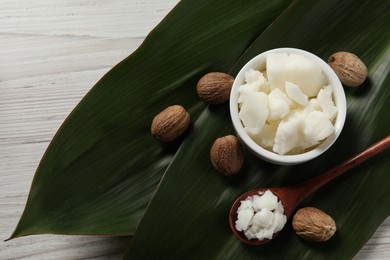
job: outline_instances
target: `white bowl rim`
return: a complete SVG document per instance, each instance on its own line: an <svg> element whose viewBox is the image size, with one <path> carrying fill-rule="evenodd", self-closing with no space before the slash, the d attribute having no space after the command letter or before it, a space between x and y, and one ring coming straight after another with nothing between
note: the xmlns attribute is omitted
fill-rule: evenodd
<svg viewBox="0 0 390 260"><path fill-rule="evenodd" d="M269 162L277 164L288 165L302 163L315 158L327 150L336 140L339 136L343 128L346 117L346 109L347 111L345 93L342 85L336 74L326 62L317 56L305 50L294 48L275 48L261 53L253 58L243 66L243 67L238 73L234 81L231 92L229 104L231 119L238 136L251 151L259 157ZM238 116L238 103L237 105L238 95L237 88L244 83L245 72L252 68L257 68L265 65L265 61L268 54L271 53L279 53L298 54L318 62L332 87L334 95L334 101L338 111L335 122L335 132L321 143L321 144L313 149L301 154L293 155L280 155L264 148L259 145L246 133Z"/></svg>

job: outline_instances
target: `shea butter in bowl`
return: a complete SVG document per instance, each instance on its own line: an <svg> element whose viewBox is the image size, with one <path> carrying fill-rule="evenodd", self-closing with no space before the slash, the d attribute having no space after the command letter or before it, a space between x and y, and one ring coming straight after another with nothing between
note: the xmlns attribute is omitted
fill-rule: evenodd
<svg viewBox="0 0 390 260"><path fill-rule="evenodd" d="M336 141L344 126L346 115L346 98L341 82L335 73L325 61L311 53L303 50L291 48L280 48L267 51L258 55L248 62L239 72L234 81L230 97L230 111L233 124L238 136L251 152L262 159L275 164L290 165L306 162L322 154Z"/></svg>

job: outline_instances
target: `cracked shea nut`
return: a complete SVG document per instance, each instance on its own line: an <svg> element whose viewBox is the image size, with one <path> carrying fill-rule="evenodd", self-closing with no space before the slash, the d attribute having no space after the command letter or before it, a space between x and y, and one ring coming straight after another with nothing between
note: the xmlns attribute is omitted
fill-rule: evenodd
<svg viewBox="0 0 390 260"><path fill-rule="evenodd" d="M298 210L295 214L292 221L292 226L296 234L306 240L319 242L326 241L332 237L336 231L336 224L334 220L328 215L322 211L316 208L312 207L306 207Z"/></svg>
<svg viewBox="0 0 390 260"><path fill-rule="evenodd" d="M211 148L210 152L211 162L214 168L224 175L228 176L233 175L239 172L242 166L244 161L244 157L242 147L240 142L238 138L232 135L221 137L215 140L215 141Z"/></svg>
<svg viewBox="0 0 390 260"><path fill-rule="evenodd" d="M209 104L220 104L228 100L229 100L231 89L234 81L233 77L227 74L220 72L210 72L202 77L198 82L197 87L197 92L199 97L205 102Z"/></svg>
<svg viewBox="0 0 390 260"><path fill-rule="evenodd" d="M355 55L351 53L347 52L338 52L333 54L328 58L328 62L329 66L333 69L339 78L342 84L351 87L356 87L362 84L365 80L367 78L368 72L366 65Z"/></svg>
<svg viewBox="0 0 390 260"><path fill-rule="evenodd" d="M152 122L151 127L151 134L158 140L162 142L168 142L172 141L182 135L188 127L190 123L190 115L182 106L178 105L174 105L168 107L155 116Z"/></svg>

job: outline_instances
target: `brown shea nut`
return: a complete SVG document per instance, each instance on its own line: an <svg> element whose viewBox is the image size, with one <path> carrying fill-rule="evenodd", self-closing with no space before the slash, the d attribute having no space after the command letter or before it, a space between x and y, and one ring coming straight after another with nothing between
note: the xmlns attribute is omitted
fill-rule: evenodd
<svg viewBox="0 0 390 260"><path fill-rule="evenodd" d="M241 144L238 138L232 135L221 137L215 140L215 141L211 148L210 153L211 162L214 168L226 176L234 175L239 172L243 164L244 160L244 156Z"/></svg>
<svg viewBox="0 0 390 260"><path fill-rule="evenodd" d="M306 207L298 210L295 214L292 220L292 226L296 234L302 238L311 241L321 242L322 241L326 241L332 237L336 231L336 224L334 220L328 215L322 211L316 208L312 207Z"/></svg>
<svg viewBox="0 0 390 260"><path fill-rule="evenodd" d="M339 78L342 84L351 87L356 87L362 84L365 80L367 78L368 72L366 65L355 55L351 53L347 52L338 52L333 54L328 58L328 62L329 66L333 69Z"/></svg>
<svg viewBox="0 0 390 260"><path fill-rule="evenodd" d="M182 134L183 134L188 127L190 123L190 115L182 106L178 105L174 105L168 107L155 116L152 122L151 127L151 134L158 140L162 142L169 142L177 138Z"/></svg>
<svg viewBox="0 0 390 260"><path fill-rule="evenodd" d="M219 72L210 72L202 77L198 82L197 87L197 92L199 97L205 102L209 104L220 104L228 100L229 100L231 89L234 81L233 77L225 73Z"/></svg>

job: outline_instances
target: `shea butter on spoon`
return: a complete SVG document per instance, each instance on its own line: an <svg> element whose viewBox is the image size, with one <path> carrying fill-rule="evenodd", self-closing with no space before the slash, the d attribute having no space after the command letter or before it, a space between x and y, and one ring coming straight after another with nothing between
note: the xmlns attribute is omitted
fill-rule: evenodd
<svg viewBox="0 0 390 260"><path fill-rule="evenodd" d="M273 239L283 228L286 222L292 215L298 205L308 196L329 182L338 177L372 157L390 148L390 135L389 135L351 158L327 171L308 180L302 183L290 186L280 187L261 188L252 190L245 193L238 197L232 205L229 214L229 225L235 236L242 242L252 245L261 245ZM321 236L321 239L325 238Z"/></svg>
<svg viewBox="0 0 390 260"><path fill-rule="evenodd" d="M258 192L258 193L248 197L244 200L240 201L240 205L237 210L237 219L235 222L235 228L239 231L243 232L247 239L256 239L260 240L267 239L272 239L275 233L279 232L284 226L287 221L287 217L284 214L284 208L278 197L273 194L269 189L264 192Z"/></svg>
<svg viewBox="0 0 390 260"><path fill-rule="evenodd" d="M281 53L271 53L266 56L266 64L263 70L250 69L245 72L245 82L237 89L238 97L237 101L239 109L238 116L247 134L259 145L268 150L281 155L290 155L303 153L317 146L324 140L335 132L335 120L338 111L333 99L333 89L319 63L300 54L280 52Z"/></svg>

